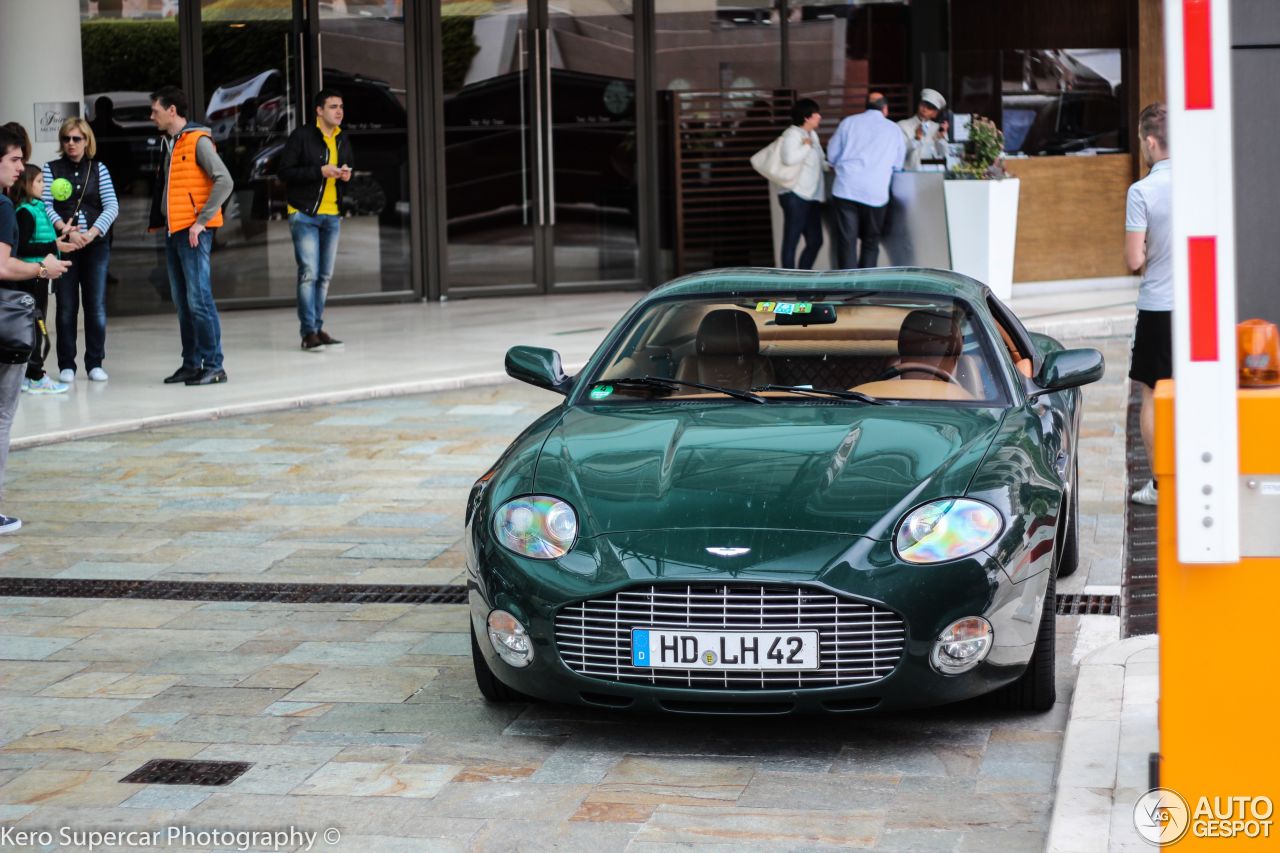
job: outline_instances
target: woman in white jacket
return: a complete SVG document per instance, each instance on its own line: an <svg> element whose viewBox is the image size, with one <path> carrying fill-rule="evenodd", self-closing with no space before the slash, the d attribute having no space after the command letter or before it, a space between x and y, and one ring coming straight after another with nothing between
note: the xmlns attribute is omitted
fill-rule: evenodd
<svg viewBox="0 0 1280 853"><path fill-rule="evenodd" d="M811 99L800 99L793 107L791 116L792 124L783 133L781 139L781 160L787 166L803 165L799 178L791 188L775 186L784 215L784 225L781 249L781 268L811 270L823 242L822 210L825 199L825 184L824 171L827 167L825 156L816 130L821 120L818 103ZM797 267L796 252L801 235L806 242Z"/></svg>

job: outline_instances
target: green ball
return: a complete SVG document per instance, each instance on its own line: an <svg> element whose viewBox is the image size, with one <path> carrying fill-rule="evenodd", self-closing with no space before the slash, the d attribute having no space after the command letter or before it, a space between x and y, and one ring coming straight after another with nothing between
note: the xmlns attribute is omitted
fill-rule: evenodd
<svg viewBox="0 0 1280 853"><path fill-rule="evenodd" d="M59 202L68 200L71 196L73 191L73 187L70 181L64 178L56 178L51 185L51 193L54 200Z"/></svg>

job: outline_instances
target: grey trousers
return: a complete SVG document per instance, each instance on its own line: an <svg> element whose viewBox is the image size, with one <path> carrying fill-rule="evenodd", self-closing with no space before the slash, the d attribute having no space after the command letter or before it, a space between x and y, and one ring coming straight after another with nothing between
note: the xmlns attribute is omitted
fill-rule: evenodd
<svg viewBox="0 0 1280 853"><path fill-rule="evenodd" d="M26 362L19 364L0 364L0 498L3 498L3 484L9 449L11 428L19 400L21 383L26 371Z"/></svg>

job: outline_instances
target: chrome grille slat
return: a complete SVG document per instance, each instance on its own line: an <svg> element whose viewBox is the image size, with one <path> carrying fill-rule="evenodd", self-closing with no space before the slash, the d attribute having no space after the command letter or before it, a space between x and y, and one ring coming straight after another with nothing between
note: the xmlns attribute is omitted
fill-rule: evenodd
<svg viewBox="0 0 1280 853"><path fill-rule="evenodd" d="M792 689L810 686L862 685L887 676L897 665L905 649L905 624L896 613L867 602L843 598L830 593L783 585L733 582L725 584L654 585L626 590L563 608L555 617L555 639L564 664L582 675L621 682L709 689ZM631 667L630 631L635 627L745 631L800 629L819 632L819 670L742 670L652 669Z"/></svg>

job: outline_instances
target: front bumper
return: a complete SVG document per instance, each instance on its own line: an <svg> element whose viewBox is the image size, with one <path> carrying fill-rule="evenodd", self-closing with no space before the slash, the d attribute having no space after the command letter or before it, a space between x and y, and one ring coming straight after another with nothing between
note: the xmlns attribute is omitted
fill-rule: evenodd
<svg viewBox="0 0 1280 853"><path fill-rule="evenodd" d="M753 551L743 558L711 562L695 558L704 541L726 541L723 531L628 534L584 540L559 561L521 559L481 537L468 536L469 598L472 624L489 667L500 681L525 694L550 701L645 711L778 714L799 711L850 712L932 706L963 700L995 690L1022 675L1034 647L1047 575L1015 585L986 554L938 566L906 565L895 560L888 543L857 537L802 533L803 548L786 547L798 534L767 531L738 532L734 542L750 541ZM836 686L749 687L655 684L577 672L581 662L567 663L556 637L556 619L566 607L635 589L682 589L709 584L798 589L856 604L865 603L901 618L901 654L873 680ZM980 614L993 624L995 644L988 658L974 669L957 676L941 676L928 662L935 640L945 626L957 618ZM497 657L486 636L486 618L495 607L509 611L527 627L535 649L534 660L525 668L513 668Z"/></svg>

